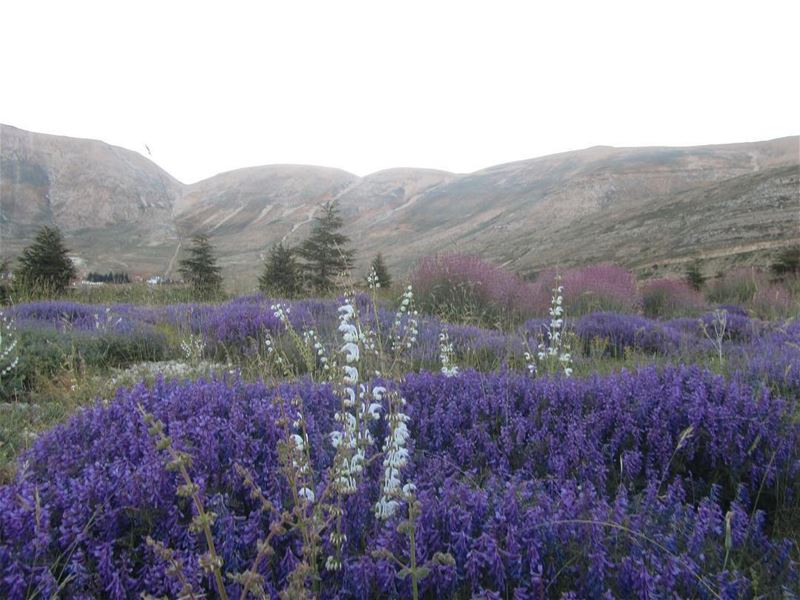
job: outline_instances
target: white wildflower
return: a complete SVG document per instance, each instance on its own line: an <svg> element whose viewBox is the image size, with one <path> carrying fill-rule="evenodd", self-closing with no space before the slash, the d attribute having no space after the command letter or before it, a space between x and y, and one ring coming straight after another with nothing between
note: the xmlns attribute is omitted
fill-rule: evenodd
<svg viewBox="0 0 800 600"><path fill-rule="evenodd" d="M452 377L458 374L459 370L455 364L453 359L454 351L453 345L445 328L439 333L440 360L442 365L441 372L448 377Z"/></svg>
<svg viewBox="0 0 800 600"><path fill-rule="evenodd" d="M310 503L313 503L315 500L315 494L310 488L306 487L302 487L298 492L298 496L304 499Z"/></svg>
<svg viewBox="0 0 800 600"><path fill-rule="evenodd" d="M17 367L19 361L19 357L16 353L17 343L13 322L5 317L3 312L0 310L0 379L6 376Z"/></svg>
<svg viewBox="0 0 800 600"><path fill-rule="evenodd" d="M342 346L341 351L346 354L346 362L349 363L357 362L360 358L360 352L359 347L356 343L352 342L348 342Z"/></svg>

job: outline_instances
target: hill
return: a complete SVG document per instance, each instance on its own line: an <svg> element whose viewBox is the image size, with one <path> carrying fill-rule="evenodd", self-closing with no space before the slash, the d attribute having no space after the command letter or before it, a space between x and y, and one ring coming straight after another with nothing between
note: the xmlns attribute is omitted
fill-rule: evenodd
<svg viewBox="0 0 800 600"><path fill-rule="evenodd" d="M15 256L40 224L58 224L84 267L93 270L124 270L146 274L171 274L183 239L197 231L207 231L218 248L227 279L252 285L265 252L275 242L297 243L305 237L320 203L338 199L362 269L379 249L395 273L403 273L422 255L453 250L478 254L525 273L556 264L571 265L610 260L648 274L683 269L685 262L699 257L718 270L736 264L763 264L777 248L800 240L800 139L796 136L761 142L681 148L664 147L634 148L597 147L490 167L473 173L457 174L425 169L392 169L361 177L339 170L315 166L277 165L238 169L189 185L182 184L142 155L101 142L32 133L2 124L0 134L0 255Z"/></svg>

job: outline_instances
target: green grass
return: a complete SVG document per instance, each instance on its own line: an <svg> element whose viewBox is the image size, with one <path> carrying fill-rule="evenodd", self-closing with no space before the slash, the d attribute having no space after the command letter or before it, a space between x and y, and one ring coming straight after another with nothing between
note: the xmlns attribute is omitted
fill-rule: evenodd
<svg viewBox="0 0 800 600"><path fill-rule="evenodd" d="M66 300L89 304L126 304L149 305L162 305L208 301L223 301L232 297L226 294L212 298L200 299L189 286L182 284L170 284L152 285L145 283L131 283L127 284L78 285L72 286L61 294L38 294L12 288L8 290L7 302L11 304L19 304L46 299L51 300Z"/></svg>
<svg viewBox="0 0 800 600"><path fill-rule="evenodd" d="M0 484L7 483L16 471L16 459L20 453L29 448L39 433L43 432L64 421L79 408L90 405L98 398L111 398L113 393L98 375L106 374L102 371L80 373L66 369L51 376L38 379L33 390L26 394L0 403Z"/></svg>

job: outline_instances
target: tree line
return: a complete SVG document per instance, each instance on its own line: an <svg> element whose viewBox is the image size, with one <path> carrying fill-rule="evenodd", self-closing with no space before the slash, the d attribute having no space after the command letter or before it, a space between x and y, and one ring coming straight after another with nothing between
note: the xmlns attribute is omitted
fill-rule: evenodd
<svg viewBox="0 0 800 600"><path fill-rule="evenodd" d="M315 217L310 236L297 246L290 247L281 242L273 245L266 256L258 284L259 289L269 295L286 298L294 298L307 293L324 294L331 292L337 285L348 282L356 253L350 246L350 239L341 230L344 224L336 202L327 202L322 208L320 215ZM59 296L78 275L58 227L44 226L39 230L33 243L24 249L13 272L13 284L31 295L46 296ZM191 243L179 265L179 272L200 300L221 297L223 284L222 269L218 264L215 250L206 234L200 233L192 238ZM769 268L776 279L800 275L800 246L792 246L781 250ZM379 252L371 262L372 285L384 288L391 287L392 279L382 256ZM706 278L702 273L699 261L694 261L687 267L686 278L691 286L699 290ZM8 299L10 260L0 260L0 303ZM92 281L126 283L130 281L127 273L111 273L106 274L88 273L87 280Z"/></svg>
<svg viewBox="0 0 800 600"><path fill-rule="evenodd" d="M85 278L86 281L94 283L110 283L121 284L130 283L130 279L128 274L124 272L110 272L103 274L104 273L89 272Z"/></svg>
<svg viewBox="0 0 800 600"><path fill-rule="evenodd" d="M326 294L348 279L354 260L355 252L350 246L350 238L341 232L344 223L335 202L329 202L322 206L321 214L315 217L310 236L296 247L288 247L282 242L273 245L268 253L258 282L260 290L269 295L286 298L294 298L306 293ZM199 234L194 236L186 258L181 260L179 270L186 282L190 284L199 297L212 297L219 295L222 290L221 269L217 263L213 248L207 235ZM382 256L379 252L371 264L379 287L388 288L391 284L391 278Z"/></svg>
<svg viewBox="0 0 800 600"><path fill-rule="evenodd" d="M353 265L355 252L350 246L350 238L340 231L344 224L335 201L324 205L315 220L309 237L296 247L288 247L282 242L273 245L267 255L258 281L259 289L268 294L291 299L307 293L326 294L348 279ZM40 229L31 245L24 249L13 272L13 286L30 296L51 297L62 295L77 276L77 271L58 227L45 226ZM179 264L179 271L198 299L213 299L222 295L223 279L215 250L206 234L200 233L192 237L191 242ZM391 277L382 256L379 252L370 265L375 274L373 284L385 288L391 287ZM92 282L129 283L130 279L127 273L103 273L90 272L85 278ZM0 301L7 301L11 269L10 261L6 259L0 262Z"/></svg>

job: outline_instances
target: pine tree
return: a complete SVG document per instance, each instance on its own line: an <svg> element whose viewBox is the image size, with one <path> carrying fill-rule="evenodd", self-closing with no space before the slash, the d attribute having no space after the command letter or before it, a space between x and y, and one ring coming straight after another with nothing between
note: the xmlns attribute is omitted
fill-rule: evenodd
<svg viewBox="0 0 800 600"><path fill-rule="evenodd" d="M27 292L36 295L58 295L63 293L77 274L74 264L68 255L69 251L64 244L61 232L57 227L44 226L39 230L33 243L25 248L19 261L20 265L15 274L15 283Z"/></svg>
<svg viewBox="0 0 800 600"><path fill-rule="evenodd" d="M220 295L222 291L222 283L221 268L217 265L213 247L210 243L207 234L197 234L192 239L192 244L188 250L189 256L181 260L179 270L183 277L185 282L189 284L196 295L202 299L212 298Z"/></svg>
<svg viewBox="0 0 800 600"><path fill-rule="evenodd" d="M370 271L374 273L378 284L381 289L387 289L391 287L392 281L387 267L384 261L382 253L378 252L372 262Z"/></svg>
<svg viewBox="0 0 800 600"><path fill-rule="evenodd" d="M267 294L287 298L292 298L298 296L302 289L302 283L300 270L293 253L292 249L284 247L283 242L273 245L265 262L263 272L259 279L259 289Z"/></svg>
<svg viewBox="0 0 800 600"><path fill-rule="evenodd" d="M695 290L699 291L706 280L706 277L702 274L699 261L695 260L687 267L686 276L687 283Z"/></svg>
<svg viewBox="0 0 800 600"><path fill-rule="evenodd" d="M352 268L354 253L348 246L350 239L339 231L344 223L338 212L338 205L334 202L328 202L323 207L322 216L315 217L315 222L311 234L296 251L299 257L304 261L303 268L307 274L309 283L316 292L328 292L333 286L337 277L344 275Z"/></svg>
<svg viewBox="0 0 800 600"><path fill-rule="evenodd" d="M777 279L783 279L791 275L800 275L800 245L786 248L781 251L774 262L770 265L770 269Z"/></svg>

